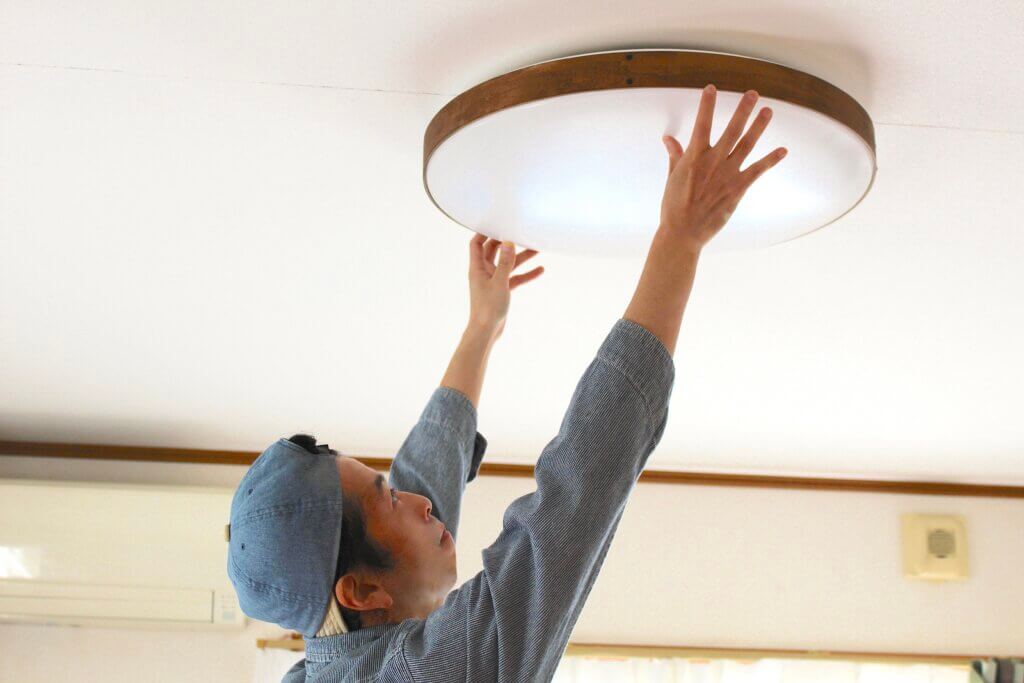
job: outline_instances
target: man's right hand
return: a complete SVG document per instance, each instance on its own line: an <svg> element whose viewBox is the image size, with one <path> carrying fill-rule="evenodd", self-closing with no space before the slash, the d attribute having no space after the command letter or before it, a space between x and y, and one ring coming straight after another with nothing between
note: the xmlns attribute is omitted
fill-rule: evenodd
<svg viewBox="0 0 1024 683"><path fill-rule="evenodd" d="M663 141L669 154L669 170L662 204L659 237L688 252L698 254L705 244L725 225L748 188L767 170L779 162L787 154L785 148L778 148L741 172L740 168L765 129L771 116L770 108L762 109L743 138L739 140L759 95L753 89L745 94L721 138L714 147L709 146L716 94L714 85L708 85L703 92L691 139L685 152L674 137L664 136Z"/></svg>

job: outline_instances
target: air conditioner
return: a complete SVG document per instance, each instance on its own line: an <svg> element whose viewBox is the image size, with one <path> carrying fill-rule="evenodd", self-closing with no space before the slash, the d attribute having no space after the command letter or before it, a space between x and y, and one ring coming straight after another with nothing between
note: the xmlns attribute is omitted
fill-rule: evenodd
<svg viewBox="0 0 1024 683"><path fill-rule="evenodd" d="M241 629L246 623L226 573L227 544L224 535L233 491L207 488L12 480L0 480L0 622L139 627Z"/></svg>

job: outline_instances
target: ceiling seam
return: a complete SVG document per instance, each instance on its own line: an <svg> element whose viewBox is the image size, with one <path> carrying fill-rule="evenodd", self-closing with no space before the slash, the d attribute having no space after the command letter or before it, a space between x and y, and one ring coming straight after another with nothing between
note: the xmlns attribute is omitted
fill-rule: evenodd
<svg viewBox="0 0 1024 683"><path fill-rule="evenodd" d="M165 80L207 82L297 87L344 91L377 92L381 93L425 95L454 98L459 94L376 88L368 88L286 82L238 80L165 75L131 71L111 68L74 66L10 62L0 62L0 67L42 68L59 70L82 71L108 73L147 78L156 78ZM920 128L928 128L966 132L995 133L1013 135L1024 135L1024 130L978 128L907 123L897 123L873 120L875 126L894 126Z"/></svg>
<svg viewBox="0 0 1024 683"><path fill-rule="evenodd" d="M263 85L284 86L347 91L355 91L454 97L454 95L427 91L417 91L343 86L286 82L240 80L232 79L205 78L137 72L114 68L86 67L29 63L20 63L0 62L0 67L43 68L47 69L107 73L137 77L176 81L185 81L227 83L249 85Z"/></svg>

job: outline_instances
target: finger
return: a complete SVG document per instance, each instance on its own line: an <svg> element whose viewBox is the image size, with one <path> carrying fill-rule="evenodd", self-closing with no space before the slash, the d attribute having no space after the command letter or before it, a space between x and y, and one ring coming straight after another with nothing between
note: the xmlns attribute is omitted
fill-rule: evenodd
<svg viewBox="0 0 1024 683"><path fill-rule="evenodd" d="M674 137L666 135L661 138L668 152L669 156L669 168L668 173L670 176L678 161L683 156L683 150L679 142Z"/></svg>
<svg viewBox="0 0 1024 683"><path fill-rule="evenodd" d="M520 265L534 256L538 253L536 250L524 250L517 255L514 265L512 269L513 270L517 269Z"/></svg>
<svg viewBox="0 0 1024 683"><path fill-rule="evenodd" d="M487 238L486 236L478 233L470 240L470 266L471 272L478 269L482 269L483 265L482 261L483 257L482 246Z"/></svg>
<svg viewBox="0 0 1024 683"><path fill-rule="evenodd" d="M544 272L544 266L539 266L527 273L515 276L510 279L510 291L513 290L520 285L537 278Z"/></svg>
<svg viewBox="0 0 1024 683"><path fill-rule="evenodd" d="M766 171L780 162L786 153L785 148L778 148L755 163L739 174L741 193L745 193L748 188Z"/></svg>
<svg viewBox="0 0 1024 683"><path fill-rule="evenodd" d="M500 240L492 238L484 245L483 251L485 268L489 275L493 275L495 268L494 262L495 260L495 254L500 244Z"/></svg>
<svg viewBox="0 0 1024 683"><path fill-rule="evenodd" d="M766 128L772 116L772 110L766 107L760 111L750 128L728 158L739 169L758 141Z"/></svg>
<svg viewBox="0 0 1024 683"><path fill-rule="evenodd" d="M723 157L728 157L744 129L758 97L757 91L751 90L745 93L727 127L722 136L713 149Z"/></svg>
<svg viewBox="0 0 1024 683"><path fill-rule="evenodd" d="M515 246L512 242L506 241L502 243L499 255L498 265L495 271L495 277L501 278L502 280L507 281L515 262Z"/></svg>
<svg viewBox="0 0 1024 683"><path fill-rule="evenodd" d="M710 147L710 134L713 117L716 94L714 86L709 84L702 92L699 108L691 138L687 149L693 151L704 151Z"/></svg>

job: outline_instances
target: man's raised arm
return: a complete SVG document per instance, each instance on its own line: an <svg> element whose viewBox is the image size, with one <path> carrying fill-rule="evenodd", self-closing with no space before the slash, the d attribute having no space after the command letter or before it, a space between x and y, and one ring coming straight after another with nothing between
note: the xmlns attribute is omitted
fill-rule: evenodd
<svg viewBox="0 0 1024 683"><path fill-rule="evenodd" d="M708 146L715 89L705 90L687 155L672 137L664 140L669 153L669 175L662 207L662 221L652 242L645 268L625 316L616 322L577 385L557 436L547 444L535 468L537 490L514 501L506 510L500 535L483 553L483 570L448 596L443 606L423 621L409 620L399 653L389 661L396 679L418 682L493 681L550 681L607 553L632 488L665 429L674 376L672 356L701 248L720 230L753 180L783 157L777 150L740 173L738 169L768 122L764 110L737 144L757 96L748 92L715 149Z"/></svg>
<svg viewBox="0 0 1024 683"><path fill-rule="evenodd" d="M469 282L470 286L470 314L468 323L443 377L393 461L389 478L392 487L425 496L431 501L434 515L446 526L454 538L457 534L462 496L466 483L475 478L487 445L486 439L477 431L477 408L491 349L503 331L513 289L538 277L543 271L542 266L522 275L510 275L517 267L539 252L527 249L517 255L511 242L503 249L497 266L493 262L498 246L498 240L486 240L484 235L476 235L470 242Z"/></svg>

